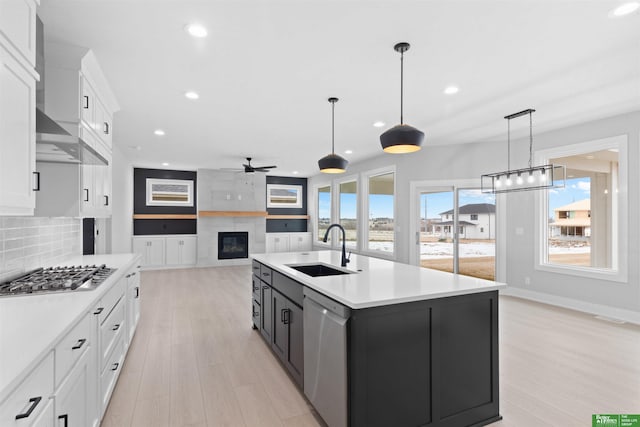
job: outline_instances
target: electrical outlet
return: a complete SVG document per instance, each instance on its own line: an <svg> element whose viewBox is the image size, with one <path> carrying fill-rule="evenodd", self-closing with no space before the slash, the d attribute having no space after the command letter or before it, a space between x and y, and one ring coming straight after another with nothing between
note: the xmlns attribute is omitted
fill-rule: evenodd
<svg viewBox="0 0 640 427"><path fill-rule="evenodd" d="M526 276L524 279L524 283L525 285L529 285L531 284L531 280L529 276Z"/></svg>

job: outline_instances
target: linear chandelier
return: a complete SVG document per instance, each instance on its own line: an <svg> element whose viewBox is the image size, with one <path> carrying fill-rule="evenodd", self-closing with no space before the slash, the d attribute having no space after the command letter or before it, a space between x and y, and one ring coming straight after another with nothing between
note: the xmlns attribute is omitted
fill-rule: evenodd
<svg viewBox="0 0 640 427"><path fill-rule="evenodd" d="M485 174L481 176L481 189L482 193L501 193L553 188L564 188L566 177L566 169L564 165L559 165L549 164L538 166L532 166L533 143L532 128L532 113L536 111L533 109L528 109L503 117L507 119L508 127L508 170L501 172ZM515 118L529 114L529 162L527 168L517 169L511 169L510 164L510 121Z"/></svg>

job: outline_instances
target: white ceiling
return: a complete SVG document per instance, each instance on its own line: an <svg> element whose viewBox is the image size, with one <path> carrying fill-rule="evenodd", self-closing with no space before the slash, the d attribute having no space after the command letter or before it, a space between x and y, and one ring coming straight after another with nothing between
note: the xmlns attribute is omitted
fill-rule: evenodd
<svg viewBox="0 0 640 427"><path fill-rule="evenodd" d="M392 47L401 40L412 44L405 56L405 122L426 132L425 146L503 140L506 135L505 115L533 107L534 133L640 109L640 12L613 20L607 15L620 1L534 0L416 1L260 0L198 1L180 0L43 0L40 10L47 39L93 48L121 106L114 120L115 142L138 166L157 167L168 161L172 168L236 168L250 155L255 165L277 164L274 175L290 175L296 169L302 177L317 174L317 160L331 151L331 107L326 98L336 95L336 151L352 162L382 154L378 134L399 122L399 88L400 56ZM209 37L195 40L184 31L185 23L198 22L208 27ZM512 138L524 133L528 120L512 120ZM445 87L455 83L461 90L454 96L442 94ZM196 90L201 96L196 102L185 99L185 91ZM163 138L152 134L157 127L167 131ZM371 126L379 119L387 124L382 129Z"/></svg>

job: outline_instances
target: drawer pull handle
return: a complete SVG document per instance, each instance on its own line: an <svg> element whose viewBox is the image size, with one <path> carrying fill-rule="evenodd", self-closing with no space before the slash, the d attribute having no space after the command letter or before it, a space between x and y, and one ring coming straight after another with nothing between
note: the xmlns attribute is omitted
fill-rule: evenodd
<svg viewBox="0 0 640 427"><path fill-rule="evenodd" d="M68 427L68 414L65 414L58 416L59 421L60 419L64 420L64 427Z"/></svg>
<svg viewBox="0 0 640 427"><path fill-rule="evenodd" d="M259 311L253 310L253 317L258 317L259 315Z"/></svg>
<svg viewBox="0 0 640 427"><path fill-rule="evenodd" d="M104 205L107 206L109 206L109 197L108 195L104 195L105 201Z"/></svg>
<svg viewBox="0 0 640 427"><path fill-rule="evenodd" d="M72 350L76 350L81 348L85 343L88 340L84 339L79 339L78 342L78 344L72 347Z"/></svg>
<svg viewBox="0 0 640 427"><path fill-rule="evenodd" d="M111 370L114 371L116 371L118 369L119 365L118 361L116 364L115 362Z"/></svg>
<svg viewBox="0 0 640 427"><path fill-rule="evenodd" d="M31 404L27 411L21 414L16 415L15 419L17 420L29 417L34 410L43 398L40 396L38 397L30 398L29 401Z"/></svg>
<svg viewBox="0 0 640 427"><path fill-rule="evenodd" d="M83 201L88 202L89 202L89 189L85 188L86 189L83 189L85 193L85 197Z"/></svg>
<svg viewBox="0 0 640 427"><path fill-rule="evenodd" d="M136 291L135 298L139 298L140 294L139 289L139 287L136 287L135 289Z"/></svg>
<svg viewBox="0 0 640 427"><path fill-rule="evenodd" d="M104 309L103 307L99 307L93 314L95 315L99 315Z"/></svg>
<svg viewBox="0 0 640 427"><path fill-rule="evenodd" d="M113 328L112 329L113 331L117 331L120 327L120 324L115 324Z"/></svg>
<svg viewBox="0 0 640 427"><path fill-rule="evenodd" d="M36 171L37 172L33 172L33 174L35 177L35 185L33 189L31 190L36 191L40 191L40 172Z"/></svg>
<svg viewBox="0 0 640 427"><path fill-rule="evenodd" d="M89 109L89 96L85 95L86 96L83 96L84 101L83 105L83 109Z"/></svg>
<svg viewBox="0 0 640 427"><path fill-rule="evenodd" d="M261 274L266 277L270 276L270 274L266 272Z"/></svg>
<svg viewBox="0 0 640 427"><path fill-rule="evenodd" d="M267 285L263 286L264 291L265 290L269 289L269 286L265 286Z"/></svg>

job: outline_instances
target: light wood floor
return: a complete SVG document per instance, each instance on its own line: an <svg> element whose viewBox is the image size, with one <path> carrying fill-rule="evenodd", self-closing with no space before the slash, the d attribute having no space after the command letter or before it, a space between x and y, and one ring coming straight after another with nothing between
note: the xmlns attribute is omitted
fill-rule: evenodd
<svg viewBox="0 0 640 427"><path fill-rule="evenodd" d="M251 271L249 266L217 268L153 271L143 272L141 290L142 316L117 385L102 423L102 427L148 427L292 426L301 427L322 425L304 398L259 336L250 326ZM500 297L500 341L501 413L504 419L492 426L526 427L555 426L589 426L592 413L640 413L640 326L620 325L596 319L589 315L513 298Z"/></svg>

